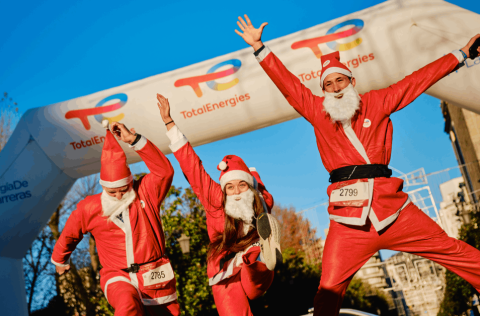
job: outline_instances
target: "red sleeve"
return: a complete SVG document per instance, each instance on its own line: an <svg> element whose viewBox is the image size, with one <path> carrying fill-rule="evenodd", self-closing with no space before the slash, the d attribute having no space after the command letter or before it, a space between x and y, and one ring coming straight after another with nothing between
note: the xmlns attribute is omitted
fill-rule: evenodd
<svg viewBox="0 0 480 316"><path fill-rule="evenodd" d="M140 182L140 186L153 204L159 208L170 188L173 178L174 170L170 162L166 157L154 144L147 140L145 146L139 150L136 151L145 163L150 172L150 173L144 176Z"/></svg>
<svg viewBox="0 0 480 316"><path fill-rule="evenodd" d="M266 205L268 209L267 211L270 213L274 205L274 203L273 196L267 191L265 186L260 177L258 172L253 170L251 170L252 175L254 176L258 184L258 190L262 195L264 199Z"/></svg>
<svg viewBox="0 0 480 316"><path fill-rule="evenodd" d="M86 227L84 224L84 219L82 215L85 202L83 199L77 206L77 209L71 213L59 238L54 247L51 260L55 263L60 264L65 264L68 260L75 249L78 243L83 239L83 235L87 232Z"/></svg>
<svg viewBox="0 0 480 316"><path fill-rule="evenodd" d="M213 180L205 170L200 159L189 142L174 152L174 154L179 163L182 170L189 183L205 209L207 218L207 225L210 238L213 236L214 232L219 233L223 232L224 225L223 192L219 184Z"/></svg>
<svg viewBox="0 0 480 316"><path fill-rule="evenodd" d="M275 55L271 51L260 63L261 66L289 103L296 111L311 123L315 120L315 112L321 110L315 108L315 98L320 98L312 94L312 92L301 83L298 77L291 73Z"/></svg>
<svg viewBox="0 0 480 316"><path fill-rule="evenodd" d="M384 89L369 92L376 100L383 99L384 112L388 115L404 108L438 81L456 69L459 65L458 59L452 54L449 54L427 65L407 76L398 82Z"/></svg>

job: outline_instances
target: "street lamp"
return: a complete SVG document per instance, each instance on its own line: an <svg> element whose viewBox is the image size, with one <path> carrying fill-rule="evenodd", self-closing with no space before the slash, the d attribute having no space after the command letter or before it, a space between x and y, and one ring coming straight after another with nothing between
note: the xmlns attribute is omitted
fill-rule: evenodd
<svg viewBox="0 0 480 316"><path fill-rule="evenodd" d="M188 237L183 233L182 233L180 238L177 239L180 245L182 253L185 254L190 252L190 237Z"/></svg>

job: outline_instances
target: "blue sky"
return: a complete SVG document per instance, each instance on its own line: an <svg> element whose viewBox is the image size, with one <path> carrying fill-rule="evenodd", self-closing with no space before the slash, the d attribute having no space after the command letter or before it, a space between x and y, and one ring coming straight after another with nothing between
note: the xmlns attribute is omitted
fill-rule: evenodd
<svg viewBox="0 0 480 316"><path fill-rule="evenodd" d="M266 41L286 35L374 5L383 1L341 1L312 1L308 3L296 1L225 1L221 2L179 1L58 1L2 1L0 5L2 16L0 23L0 92L7 91L18 103L21 111L78 97L185 66L244 48L246 44L234 32L238 15L248 13L255 25L269 21L262 38ZM243 135L198 147L197 151L208 171L214 178L218 178L217 163L227 154L240 155L249 165L257 167L265 183L279 204L304 209L326 201L327 173L321 164L312 128L303 118L291 121ZM447 135L443 132L444 124L438 100L423 94L418 100L392 117L394 126L393 149L391 165L405 173L424 166L427 173L456 165L456 160ZM456 0L450 2L480 14L480 2ZM170 155L176 171L174 184L185 187L187 184L174 158ZM325 214L321 214L321 229L329 223ZM143 166L137 165L133 170L141 170ZM158 133L165 132L161 126Z"/></svg>

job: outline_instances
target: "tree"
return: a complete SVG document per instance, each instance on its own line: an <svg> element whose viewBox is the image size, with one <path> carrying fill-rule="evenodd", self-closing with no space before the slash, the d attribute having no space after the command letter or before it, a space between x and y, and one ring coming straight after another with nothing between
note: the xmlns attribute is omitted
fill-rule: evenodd
<svg viewBox="0 0 480 316"><path fill-rule="evenodd" d="M477 291L467 282L453 272L447 271L446 276L446 287L444 297L440 307L439 316L461 315L473 307L472 304L472 298L475 294L478 295ZM472 217L470 223L462 225L459 236L459 239L480 250L480 234L478 230L480 221L480 212L470 214Z"/></svg>
<svg viewBox="0 0 480 316"><path fill-rule="evenodd" d="M7 92L4 92L3 96L0 100L0 152L6 144L9 138L12 133L18 118L18 110L17 103L9 96Z"/></svg>

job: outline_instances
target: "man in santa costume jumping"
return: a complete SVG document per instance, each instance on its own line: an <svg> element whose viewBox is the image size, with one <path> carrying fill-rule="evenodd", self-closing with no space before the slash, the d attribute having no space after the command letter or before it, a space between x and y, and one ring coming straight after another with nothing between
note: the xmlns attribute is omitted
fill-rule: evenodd
<svg viewBox="0 0 480 316"><path fill-rule="evenodd" d="M101 265L100 276L101 287L109 303L115 310L115 315L145 315L145 310L156 310L166 315L180 315L180 309L177 300L175 277L167 254L159 209L171 185L174 171L169 161L157 147L143 136L133 133L123 124L116 122L111 124L111 132L108 128L108 121L104 121L104 125L107 129L101 157L100 183L103 188L102 193L87 197L78 204L76 210L71 213L59 239L55 245L51 260L56 266L56 271L61 275L70 269L68 261L71 254L88 231L94 236ZM112 133L120 140L126 143L139 154L151 172L134 182L126 160L126 155Z"/></svg>
<svg viewBox="0 0 480 316"><path fill-rule="evenodd" d="M408 105L435 83L459 67L470 55L469 50L480 34L471 39L466 46L427 65L397 83L383 89L372 91L359 95L355 89L356 82L351 71L340 61L339 51L321 57L322 70L319 83L326 97L316 96L300 82L260 40L266 22L256 30L246 15L244 20L240 17L237 23L242 31L234 30L255 50L254 54L264 70L295 110L313 125L322 162L329 173L332 184L326 189L330 199L328 210L330 215L330 228L323 254L321 282L314 301L314 316L338 315L346 289L354 275L368 260L371 256L381 249L389 249L412 253L437 262L466 280L480 291L480 251L463 242L450 237L429 217L410 201L407 194L402 191L403 183L401 179L391 177L391 170L387 167L391 157L393 127L389 116Z"/></svg>

